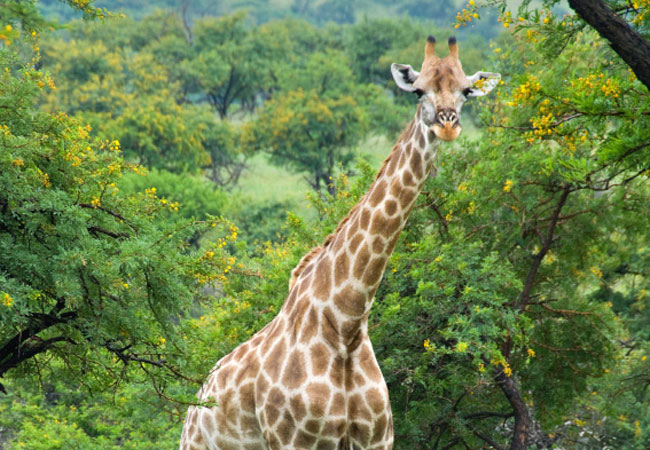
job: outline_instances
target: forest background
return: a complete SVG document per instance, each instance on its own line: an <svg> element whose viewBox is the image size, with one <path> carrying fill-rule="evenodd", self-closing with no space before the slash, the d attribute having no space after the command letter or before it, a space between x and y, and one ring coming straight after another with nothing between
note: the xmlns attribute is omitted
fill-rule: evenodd
<svg viewBox="0 0 650 450"><path fill-rule="evenodd" d="M0 449L177 449L185 409L215 361L258 330L275 315L285 298L290 271L310 248L320 243L365 191L402 128L414 115L417 98L399 92L389 76L392 61L419 66L426 36L458 36L465 73L486 70L502 73L502 82L490 97L465 105L463 138L439 151L435 178L429 180L393 255L370 317L371 338L391 395L397 449L506 448L650 449L650 348L649 241L650 99L642 59L627 59L628 49L610 45L576 13L583 2L424 1L262 0L232 1L185 0L35 1L5 0L0 8L0 391ZM640 38L632 46L643 51L649 36L650 1L607 1L606 5Z"/></svg>

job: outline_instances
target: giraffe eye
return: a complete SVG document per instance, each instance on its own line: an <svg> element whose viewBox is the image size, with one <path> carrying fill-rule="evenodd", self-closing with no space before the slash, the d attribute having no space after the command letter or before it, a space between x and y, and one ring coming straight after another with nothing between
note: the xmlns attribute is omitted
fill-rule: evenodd
<svg viewBox="0 0 650 450"><path fill-rule="evenodd" d="M472 92L472 88L466 88L462 91L462 95L467 98Z"/></svg>

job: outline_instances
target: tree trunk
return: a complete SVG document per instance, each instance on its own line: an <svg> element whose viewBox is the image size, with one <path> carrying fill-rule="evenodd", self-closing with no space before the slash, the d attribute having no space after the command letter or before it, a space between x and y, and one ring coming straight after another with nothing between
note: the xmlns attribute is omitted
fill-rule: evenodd
<svg viewBox="0 0 650 450"><path fill-rule="evenodd" d="M515 420L513 435L509 450L526 450L530 433L532 430L532 423L518 385L514 378L506 376L503 369L499 368L494 378L498 385L504 393L512 408Z"/></svg>

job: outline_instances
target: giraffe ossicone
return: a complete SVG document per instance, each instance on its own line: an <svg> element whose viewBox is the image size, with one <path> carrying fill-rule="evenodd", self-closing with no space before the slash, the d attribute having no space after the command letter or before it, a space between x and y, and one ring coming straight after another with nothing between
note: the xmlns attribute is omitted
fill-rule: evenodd
<svg viewBox="0 0 650 450"><path fill-rule="evenodd" d="M441 59L435 55L435 39L430 36L425 46L425 58L419 73L407 65L393 64L391 70L398 87L418 95L419 102L415 116L402 134L367 192L323 243L305 256L292 273L288 296L277 316L254 336L217 362L197 396L201 402L216 400L216 407L190 406L185 420L180 445L182 450L238 450L315 449L320 450L391 449L393 445L393 422L387 387L376 360L368 334L368 317L375 294L401 231L423 185L431 171L440 140L455 140L460 133L460 114L463 103L470 97L485 95L499 83L500 75L481 71L471 77L465 76L458 58L458 45L454 37L449 40L449 56Z"/></svg>

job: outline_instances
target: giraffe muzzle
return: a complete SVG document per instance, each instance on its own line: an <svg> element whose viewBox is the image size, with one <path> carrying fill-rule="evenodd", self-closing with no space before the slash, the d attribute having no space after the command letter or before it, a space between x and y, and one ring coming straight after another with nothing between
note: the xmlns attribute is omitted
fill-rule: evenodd
<svg viewBox="0 0 650 450"><path fill-rule="evenodd" d="M455 110L450 108L446 108L436 112L435 120L431 127L438 138L447 141L452 141L458 137L462 129L459 122L459 117Z"/></svg>

